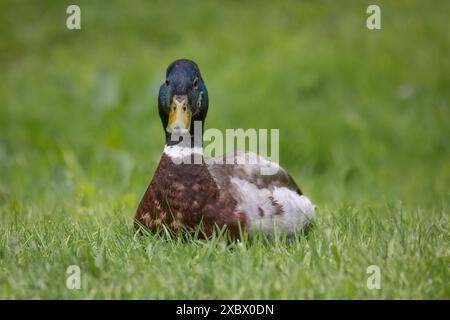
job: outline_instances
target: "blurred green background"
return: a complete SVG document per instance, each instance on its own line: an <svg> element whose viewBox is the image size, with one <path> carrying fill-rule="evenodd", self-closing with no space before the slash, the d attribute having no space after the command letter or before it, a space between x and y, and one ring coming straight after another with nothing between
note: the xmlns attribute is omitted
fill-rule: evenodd
<svg viewBox="0 0 450 320"><path fill-rule="evenodd" d="M117 218L129 234L134 211L153 174L162 152L164 137L157 111L157 94L168 64L177 58L190 58L199 65L210 94L210 107L205 128L280 128L280 162L291 174L305 193L319 206L318 217L331 232L335 229L329 218L338 212L345 217L347 207L359 208L361 217L372 209L386 212L386 203L405 209L404 219L412 223L436 223L436 254L444 257L434 274L448 281L448 214L450 175L450 64L449 1L251 1L36 1L3 1L0 6L0 218L2 233L0 297L53 297L62 295L44 280L41 286L32 281L29 270L42 268L42 274L54 268L41 264L38 238L57 234L65 241L70 232L63 228L47 227L55 221L69 227L93 219L92 233ZM73 2L81 7L81 30L69 30L65 27L67 6ZM382 15L382 29L374 32L366 28L368 4L379 4ZM449 298L448 284L436 291L434 296ZM329 297L312 287L312 294L286 297ZM123 291L114 295L92 293L83 297L123 297ZM260 295L250 294L236 297L284 297L269 293ZM58 260L50 252L45 261L59 260L64 270L64 255ZM27 248L27 242L36 240L38 250ZM405 255L399 264L415 264ZM18 253L11 248L11 241L19 243ZM167 293L154 297L184 297ZM413 290L407 291L401 297L414 296ZM205 291L215 296L214 286ZM420 219L407 212L419 212ZM386 297L397 297L394 290ZM59 239L52 248L57 251Z"/></svg>

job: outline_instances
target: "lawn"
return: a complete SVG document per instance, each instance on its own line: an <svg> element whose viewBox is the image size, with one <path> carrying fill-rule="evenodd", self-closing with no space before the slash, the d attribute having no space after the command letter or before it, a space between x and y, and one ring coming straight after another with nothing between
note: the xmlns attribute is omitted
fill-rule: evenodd
<svg viewBox="0 0 450 320"><path fill-rule="evenodd" d="M132 1L0 1L0 298L5 299L136 299L311 299L409 299L450 299L449 249L450 159L450 62L449 1L339 1L268 1L241 3L237 1ZM291 241L227 243L219 238L206 241L133 234L132 221L137 205L157 166L165 142L157 110L157 95L169 62L182 57L197 61L211 96L206 128L280 128L280 162L319 208L313 230ZM382 8L382 30L366 29L366 7L374 2ZM66 29L66 7L75 2L81 7L81 30ZM81 270L81 289L68 290L66 268L76 264ZM368 266L380 267L381 289L367 288Z"/></svg>

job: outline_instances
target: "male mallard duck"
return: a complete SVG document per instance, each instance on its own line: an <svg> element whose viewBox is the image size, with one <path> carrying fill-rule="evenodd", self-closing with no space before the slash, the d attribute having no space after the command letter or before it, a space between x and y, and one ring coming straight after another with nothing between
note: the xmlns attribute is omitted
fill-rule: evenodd
<svg viewBox="0 0 450 320"><path fill-rule="evenodd" d="M194 121L200 121L202 126L206 117L209 103L207 90L199 69L193 61L181 59L175 61L168 66L165 81L160 87L158 100L159 112L166 138L166 143L162 157L153 178L140 203L136 215L136 227L142 224L152 231L157 231L162 224L177 232L182 226L192 229L202 225L204 234L210 235L216 227L226 226L233 238L239 238L242 231L246 231L251 235L254 230L261 229L267 234L273 234L275 227L279 231L291 234L306 228L314 216L314 208L310 201L300 190L289 174L275 163L252 153L238 152L232 155L233 159L257 157L257 164L236 164L240 162L221 164L202 157L202 139L194 139ZM278 170L275 175L261 175L261 166L277 166ZM190 134L190 144L186 145L182 138L186 133ZM199 165L191 161L193 157L200 157Z"/></svg>

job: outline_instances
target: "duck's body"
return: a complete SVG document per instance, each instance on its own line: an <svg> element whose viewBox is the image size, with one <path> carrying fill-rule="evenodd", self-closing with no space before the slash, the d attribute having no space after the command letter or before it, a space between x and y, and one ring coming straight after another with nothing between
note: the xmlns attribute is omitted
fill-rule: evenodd
<svg viewBox="0 0 450 320"><path fill-rule="evenodd" d="M194 115L200 115L202 123L206 116L207 104L207 92L197 67L190 60L177 60L168 69L168 79L175 68L175 75L182 79L201 80L197 97L201 97L200 102L190 101L192 97L185 98L185 106L190 106L192 116L174 115L178 108L179 114L182 105L179 101L180 87L189 87L177 84L173 99L165 97L166 93L160 91L160 113L166 133L166 146L155 174L137 209L136 220L152 231L157 231L163 225L175 231L183 227L194 229L201 226L204 235L210 235L216 227L226 226L233 238L238 238L242 232L247 232L251 235L255 230L261 229L265 234L273 234L275 230L292 234L305 228L314 217L314 209L308 198L304 196L288 173L275 163L251 153L237 152L231 157L234 161L230 164L230 157L221 162L222 158L203 158L201 145L186 146L172 139L172 128L193 130L191 119L196 120ZM261 167L276 166L274 175L261 175ZM166 107L161 105L161 101L172 101L167 115L164 114ZM206 110L198 110L206 102ZM187 113L189 108L183 108ZM195 157L201 160L195 162Z"/></svg>

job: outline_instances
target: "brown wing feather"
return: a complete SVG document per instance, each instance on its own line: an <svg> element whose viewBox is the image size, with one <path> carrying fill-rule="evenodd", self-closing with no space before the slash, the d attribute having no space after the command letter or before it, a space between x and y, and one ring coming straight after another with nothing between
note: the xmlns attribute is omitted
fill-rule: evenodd
<svg viewBox="0 0 450 320"><path fill-rule="evenodd" d="M208 164L208 169L218 185L222 188L229 190L234 187L233 186L230 181L231 177L239 178L255 185L260 189L265 188L272 191L277 187L285 187L301 195L303 194L293 179L281 166L274 175L265 175L261 174L261 166L270 161L262 157L250 152L237 152L232 154L226 154L222 156L214 158L210 158L205 160ZM248 159L254 159L258 159L258 164L248 164ZM246 164L238 164L237 162L238 158L242 159L243 156L246 161ZM232 163L228 162L233 159Z"/></svg>

